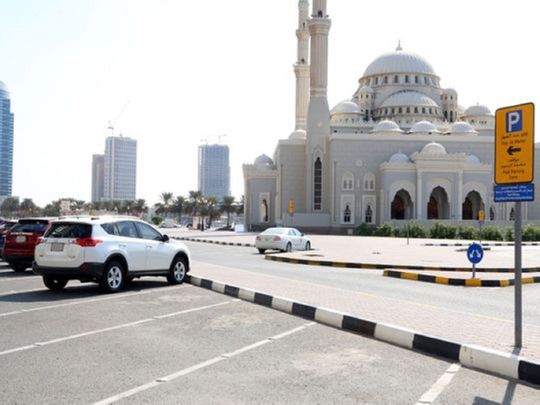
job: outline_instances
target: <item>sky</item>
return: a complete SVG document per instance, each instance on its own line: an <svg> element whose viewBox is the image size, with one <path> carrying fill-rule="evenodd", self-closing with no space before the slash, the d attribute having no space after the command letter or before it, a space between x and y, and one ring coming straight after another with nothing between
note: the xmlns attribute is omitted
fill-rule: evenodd
<svg viewBox="0 0 540 405"><path fill-rule="evenodd" d="M0 78L10 90L15 118L15 137L13 194L44 205L54 199L71 197L90 201L92 154L103 153L111 121L115 133L138 140L137 196L155 204L163 191L184 195L197 188L197 147L204 143L217 143L219 139L230 147L232 194L238 198L243 194L242 166L263 153L272 156L278 140L287 138L294 129L295 80L292 66L296 58L297 0L256 1L252 0L0 0ZM540 59L537 54L540 29L533 2L528 0L500 1L468 1L388 0L383 3L352 0L328 0L328 13L332 20L329 42L329 72L328 95L330 107L352 96L366 67L379 55L395 50L399 39L404 50L415 52L427 59L441 78L441 87L454 87L464 108L480 102L492 109L537 100L540 93Z"/></svg>

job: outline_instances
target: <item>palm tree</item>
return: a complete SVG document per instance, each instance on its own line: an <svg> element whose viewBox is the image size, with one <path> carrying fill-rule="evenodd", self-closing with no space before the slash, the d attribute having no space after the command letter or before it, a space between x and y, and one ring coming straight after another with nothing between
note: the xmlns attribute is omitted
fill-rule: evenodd
<svg viewBox="0 0 540 405"><path fill-rule="evenodd" d="M171 211L176 214L178 215L178 220L180 224L182 221L182 215L186 209L186 205L187 205L186 199L182 196L178 196L173 200L172 204Z"/></svg>
<svg viewBox="0 0 540 405"><path fill-rule="evenodd" d="M208 227L210 227L214 219L218 219L221 215L221 213L219 209L218 204L217 198L213 197L209 197L204 199L204 204L203 204L205 216L209 217L208 218Z"/></svg>
<svg viewBox="0 0 540 405"><path fill-rule="evenodd" d="M227 215L227 228L230 224L230 214L236 211L235 202L235 200L233 196L224 196L220 206L221 211L226 213Z"/></svg>
<svg viewBox="0 0 540 405"><path fill-rule="evenodd" d="M164 192L160 195L160 199L162 202L162 208L165 216L166 218L170 208L170 207L173 196L173 192Z"/></svg>
<svg viewBox="0 0 540 405"><path fill-rule="evenodd" d="M189 191L189 195L188 200L189 211L192 216L201 216L202 214L201 212L204 208L204 199L201 191ZM199 223L201 228L205 227L204 226L204 222L199 219Z"/></svg>

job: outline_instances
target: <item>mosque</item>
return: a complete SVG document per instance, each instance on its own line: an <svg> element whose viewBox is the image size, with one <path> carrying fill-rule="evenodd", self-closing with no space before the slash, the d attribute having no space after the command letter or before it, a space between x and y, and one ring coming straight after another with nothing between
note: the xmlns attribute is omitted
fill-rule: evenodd
<svg viewBox="0 0 540 405"><path fill-rule="evenodd" d="M297 34L298 54L294 69L296 80L296 128L287 138L279 140L272 159L265 155L258 156L253 163L243 165L246 227L254 230L276 225L293 226L310 231L344 233L362 224L378 224L411 220L424 224L432 221L458 223L477 220L483 215L487 224L504 224L513 219L514 213L513 203L495 203L493 197L494 115L485 105L474 105L465 109L459 105L457 90L440 87L440 78L428 60L399 46L395 51L381 55L368 65L351 96L329 110L327 95L328 39L331 23L327 13L326 0L314 0L310 16L308 0L300 0ZM540 203L522 203L523 223L540 222ZM535 183L540 179L540 165L535 164ZM539 156L537 143L535 156Z"/></svg>

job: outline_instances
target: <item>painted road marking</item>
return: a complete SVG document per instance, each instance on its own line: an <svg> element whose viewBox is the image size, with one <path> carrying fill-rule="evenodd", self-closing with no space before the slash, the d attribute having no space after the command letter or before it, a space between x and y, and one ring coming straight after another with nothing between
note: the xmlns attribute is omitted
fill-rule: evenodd
<svg viewBox="0 0 540 405"><path fill-rule="evenodd" d="M234 299L219 303L198 307L163 315L157 316L119 325L114 326L81 333L59 338L54 339L42 342L37 342L33 344L7 350L0 352L0 356L6 355L11 353L23 351L66 341L80 338L120 329L139 325L159 320L192 312L199 311L229 304L235 302L241 302L237 299Z"/></svg>
<svg viewBox="0 0 540 405"><path fill-rule="evenodd" d="M107 398L95 403L94 405L104 405L111 404L120 400L134 395L138 393L155 387L163 383L169 382L186 375L241 354L280 339L284 338L316 324L315 322L310 322L301 326L271 337L262 340L229 353L225 353L221 355L168 375L164 377L158 378L151 382L139 386L132 389Z"/></svg>
<svg viewBox="0 0 540 405"><path fill-rule="evenodd" d="M461 368L460 364L455 363L450 366L445 372L433 385L428 391L424 393L417 403L416 405L421 405L432 404L436 399L449 384Z"/></svg>

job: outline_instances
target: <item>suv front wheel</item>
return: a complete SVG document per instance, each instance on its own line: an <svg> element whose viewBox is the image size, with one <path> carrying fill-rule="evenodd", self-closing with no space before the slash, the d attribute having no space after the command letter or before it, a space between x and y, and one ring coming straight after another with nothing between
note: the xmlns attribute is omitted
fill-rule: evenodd
<svg viewBox="0 0 540 405"><path fill-rule="evenodd" d="M104 270L102 278L100 282L100 287L106 292L113 293L122 290L125 284L126 278L125 274L125 270L122 264L116 261L112 261L107 263Z"/></svg>
<svg viewBox="0 0 540 405"><path fill-rule="evenodd" d="M182 284L185 279L187 272L187 264L184 258L178 257L174 259L170 269L170 273L167 277L168 282L171 284Z"/></svg>

